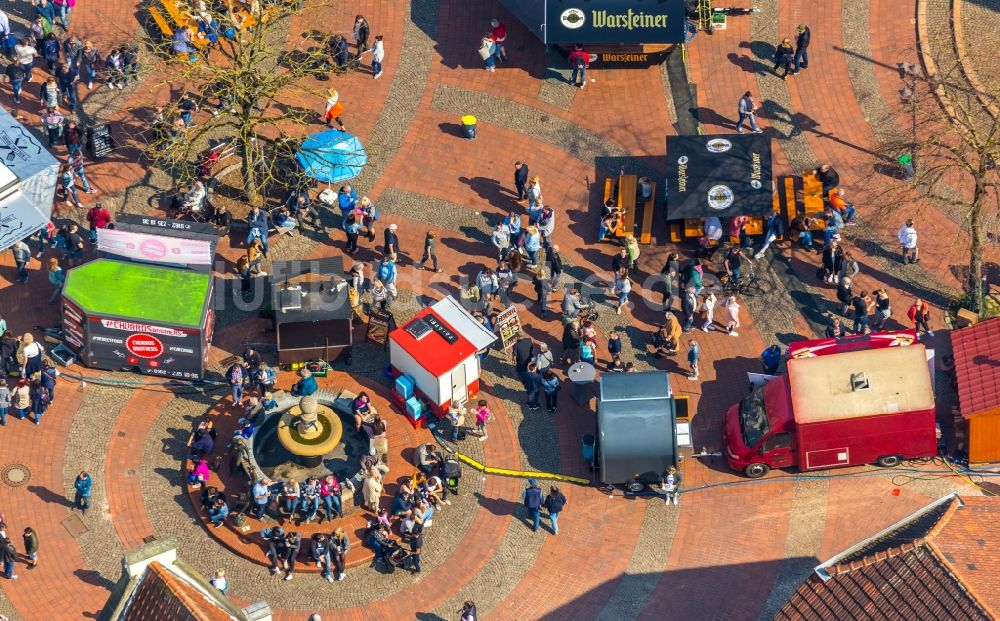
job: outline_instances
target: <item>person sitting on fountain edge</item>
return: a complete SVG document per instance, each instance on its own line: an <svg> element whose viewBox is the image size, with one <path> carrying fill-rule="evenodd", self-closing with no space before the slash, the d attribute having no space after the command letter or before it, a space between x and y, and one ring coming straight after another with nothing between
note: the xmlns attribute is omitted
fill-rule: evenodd
<svg viewBox="0 0 1000 621"><path fill-rule="evenodd" d="M292 395L302 397L313 395L318 391L318 385L311 372L307 369L303 368L300 372L301 379L292 386L291 391Z"/></svg>

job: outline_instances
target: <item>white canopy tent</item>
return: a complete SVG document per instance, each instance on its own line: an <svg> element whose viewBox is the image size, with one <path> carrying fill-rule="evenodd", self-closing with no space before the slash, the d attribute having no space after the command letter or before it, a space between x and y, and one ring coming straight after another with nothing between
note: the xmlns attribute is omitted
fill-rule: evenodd
<svg viewBox="0 0 1000 621"><path fill-rule="evenodd" d="M51 216L58 177L59 163L40 142L5 109L0 106L0 251L9 248L17 241L25 238L45 227Z"/></svg>

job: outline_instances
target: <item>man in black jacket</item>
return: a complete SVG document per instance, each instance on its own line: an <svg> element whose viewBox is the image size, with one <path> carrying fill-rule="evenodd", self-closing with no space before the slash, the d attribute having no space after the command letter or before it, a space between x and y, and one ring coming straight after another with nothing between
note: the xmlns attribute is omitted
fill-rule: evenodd
<svg viewBox="0 0 1000 621"><path fill-rule="evenodd" d="M399 239L397 233L398 225L394 223L388 226L384 231L384 251L387 256L396 256L396 263L398 266L402 266L402 258L399 246Z"/></svg>
<svg viewBox="0 0 1000 621"><path fill-rule="evenodd" d="M798 26L798 32L796 40L796 50L794 60L795 65L793 75L798 74L800 69L807 68L809 60L808 55L808 48L811 36L810 29L804 24Z"/></svg>
<svg viewBox="0 0 1000 621"><path fill-rule="evenodd" d="M823 191L823 198L826 200L830 191L834 188L838 187L840 183L839 174L828 164L824 164L813 171L817 178L822 183Z"/></svg>
<svg viewBox="0 0 1000 621"><path fill-rule="evenodd" d="M531 338L527 337L523 337L514 343L513 349L516 373L521 380L527 390L530 386L530 381L526 378L527 366L534 356L534 344Z"/></svg>
<svg viewBox="0 0 1000 621"><path fill-rule="evenodd" d="M517 200L522 201L527 198L527 194L525 188L528 178L529 170L527 164L523 163L520 161L515 161L514 182L518 196Z"/></svg>
<svg viewBox="0 0 1000 621"><path fill-rule="evenodd" d="M560 254L558 245L553 244L545 258L549 264L551 286L554 291L557 287L563 270L563 262Z"/></svg>

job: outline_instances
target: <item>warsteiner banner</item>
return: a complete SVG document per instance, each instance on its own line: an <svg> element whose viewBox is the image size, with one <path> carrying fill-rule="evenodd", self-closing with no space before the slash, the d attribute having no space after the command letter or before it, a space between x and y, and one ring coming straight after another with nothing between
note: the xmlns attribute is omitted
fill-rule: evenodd
<svg viewBox="0 0 1000 621"><path fill-rule="evenodd" d="M581 43L585 45L592 43L613 44L667 44L684 42L684 0L546 0L545 43L559 45Z"/></svg>

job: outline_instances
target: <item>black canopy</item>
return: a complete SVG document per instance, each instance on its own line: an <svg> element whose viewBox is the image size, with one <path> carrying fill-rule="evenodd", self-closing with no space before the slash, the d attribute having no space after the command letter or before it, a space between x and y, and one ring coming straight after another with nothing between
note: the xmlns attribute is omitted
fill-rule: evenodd
<svg viewBox="0 0 1000 621"><path fill-rule="evenodd" d="M725 217L742 215L767 216L773 212L773 191L770 138L760 134L715 135L667 137L667 219L701 218L710 216Z"/></svg>

